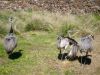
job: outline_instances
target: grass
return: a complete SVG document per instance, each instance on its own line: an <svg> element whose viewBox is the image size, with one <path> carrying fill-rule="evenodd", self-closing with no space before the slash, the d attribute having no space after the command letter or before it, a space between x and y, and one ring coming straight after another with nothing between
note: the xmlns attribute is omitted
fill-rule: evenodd
<svg viewBox="0 0 100 75"><path fill-rule="evenodd" d="M32 10L28 12L26 11L18 11L14 12L10 10L2 10L4 11L0 11L0 35L3 35L0 40L0 75L74 75L74 71L70 69L71 70L66 70L69 68L63 65L67 64L68 63L63 64L62 62L57 59L58 53L59 52L56 47L56 41L57 35L61 34L66 35L68 31L68 30L72 30L75 37L83 35L92 33L93 34L99 32L100 25L99 24L99 16L96 16L99 14L93 15L95 14L80 15L64 14L63 15L60 13L52 13L45 11L36 11ZM20 49L21 51L22 56L21 54L19 57L13 59L9 59L3 47L3 38L8 30L9 30L9 26L8 21L9 15L14 17L15 18L14 25L15 32L19 34L18 36L17 34L18 40L18 46L15 50L14 53L19 52Z"/></svg>
<svg viewBox="0 0 100 75"><path fill-rule="evenodd" d="M100 21L99 18L100 18L99 14L94 14L78 15L74 15L69 13L61 15L63 14L59 13L51 13L47 11L33 11L35 10L27 11L18 11L14 12L11 10L2 10L4 11L0 11L0 17L1 15L0 19L1 17L0 22L0 26L5 29L4 30L2 33L6 32L5 31L7 32L9 29L9 24L8 19L11 15L12 16L15 18L14 25L15 32L19 34L23 33L27 31L33 31L37 30L50 32L54 31L65 35L66 34L68 30L74 30L74 33L78 33L75 35L79 35L82 36L79 34L83 34L83 32L87 33L94 34L98 32L100 32L100 24L99 26Z"/></svg>
<svg viewBox="0 0 100 75"><path fill-rule="evenodd" d="M13 60L8 58L3 48L0 48L1 50L0 49L1 53L0 51L1 55L0 53L0 59L3 59L4 63L3 61L1 65L0 63L0 75L51 75L49 74L56 75L60 75L66 73L61 71L58 69L63 69L62 67L58 67L60 66L59 61L57 58L58 50L56 48L56 41L55 37L56 39L56 34L52 33L47 34L49 33L39 34L44 32L34 32L33 31L34 35L29 32L25 34L24 33L23 38L19 36L17 37L19 37L18 46L15 51L16 52L20 50L22 50L22 56L17 59L17 58ZM2 44L1 41L0 44ZM0 46L0 47L4 47L2 46Z"/></svg>
<svg viewBox="0 0 100 75"><path fill-rule="evenodd" d="M31 31L35 30L44 31L50 31L51 29L48 23L44 23L41 21L36 19L26 25L25 30L26 31Z"/></svg>
<svg viewBox="0 0 100 75"><path fill-rule="evenodd" d="M6 35L7 33L8 32L4 29L6 28L0 27L0 35L2 38L2 35Z"/></svg>

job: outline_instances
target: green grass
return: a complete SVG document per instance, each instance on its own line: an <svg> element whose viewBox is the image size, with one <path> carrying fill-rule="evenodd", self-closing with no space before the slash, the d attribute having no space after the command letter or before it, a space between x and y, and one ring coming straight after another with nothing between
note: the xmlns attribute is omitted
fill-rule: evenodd
<svg viewBox="0 0 100 75"><path fill-rule="evenodd" d="M87 33L94 34L98 32L100 32L100 24L99 26L100 21L100 19L99 21L100 15L98 14L93 14L79 15L67 14L63 14L63 15L60 13L51 13L47 11L36 11L32 10L28 12L29 11L18 11L14 12L11 10L2 10L4 11L0 11L0 25L1 30L4 29L2 32L2 33L0 31L0 35L1 34L3 34L8 31L10 26L9 25L8 19L11 15L12 16L15 18L14 25L15 32L19 34L23 33L27 31L37 31L35 30L43 31L52 32L54 31L60 33L64 35L68 33L66 32L69 30L74 30L74 34L75 32L77 36L78 35L83 34L83 32Z"/></svg>
<svg viewBox="0 0 100 75"><path fill-rule="evenodd" d="M36 30L43 31L50 31L51 29L49 25L47 24L49 23L44 23L40 20L34 19L36 20L34 20L26 25L25 27L25 31L32 31Z"/></svg>
<svg viewBox="0 0 100 75"><path fill-rule="evenodd" d="M68 69L62 66L64 65L57 59L58 53L59 52L56 47L56 39L59 34L67 35L68 30L74 30L73 34L77 39L77 36L79 36L92 33L94 34L98 32L96 31L100 32L99 29L100 28L99 21L100 23L99 18L100 16L92 14L89 14L80 16L70 14L66 14L62 15L61 13L52 13L45 11L38 11L30 10L29 12L25 11L18 11L14 12L10 10L2 10L4 11L0 11L0 35L3 35L3 37L0 36L1 37L0 42L0 75L74 75L74 71L70 70L66 70ZM15 32L20 34L21 35L17 35L18 39L18 46L15 50L14 52L19 52L17 51L21 50L22 56L21 56L18 58L13 60L8 58L8 57L3 47L3 38L5 35L7 31L8 33L9 27L8 20L9 16L14 16L15 20L14 25Z"/></svg>
<svg viewBox="0 0 100 75"><path fill-rule="evenodd" d="M6 33L8 32L4 29L6 28L0 27L0 36L8 34Z"/></svg>
<svg viewBox="0 0 100 75"><path fill-rule="evenodd" d="M59 60L57 59L58 51L56 47L56 35L55 33L41 32L29 32L25 34L24 34L21 36L16 36L19 38L18 41L18 46L14 52L18 52L16 51L22 50L22 56L17 59L15 59L13 60L8 58L7 55L4 50L3 47L2 43L0 41L0 58L2 62L0 64L0 75L52 75L50 74L54 75L58 75L65 74L65 72L64 71L60 71L59 68L62 69L64 68L61 67L57 68L57 64L58 66L62 66L59 64ZM70 74L70 72L69 72L66 74Z"/></svg>

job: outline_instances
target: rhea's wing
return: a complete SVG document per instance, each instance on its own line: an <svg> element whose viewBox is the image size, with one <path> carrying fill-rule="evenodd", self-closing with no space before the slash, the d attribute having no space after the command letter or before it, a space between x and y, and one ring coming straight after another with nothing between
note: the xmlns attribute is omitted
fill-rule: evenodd
<svg viewBox="0 0 100 75"><path fill-rule="evenodd" d="M65 48L67 48L69 44L68 40L66 39L62 39L60 43L60 47L63 48L67 47Z"/></svg>
<svg viewBox="0 0 100 75"><path fill-rule="evenodd" d="M92 44L91 39L87 38L84 38L84 40L81 40L81 42L80 46L81 50L87 50L92 48Z"/></svg>
<svg viewBox="0 0 100 75"><path fill-rule="evenodd" d="M77 54L78 50L78 46L74 45L72 45L69 53L68 52L68 56L72 56L70 57L74 56L74 58Z"/></svg>

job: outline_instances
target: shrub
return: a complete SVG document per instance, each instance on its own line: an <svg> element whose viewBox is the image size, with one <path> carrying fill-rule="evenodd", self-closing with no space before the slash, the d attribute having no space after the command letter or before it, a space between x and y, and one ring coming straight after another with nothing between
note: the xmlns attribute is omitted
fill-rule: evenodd
<svg viewBox="0 0 100 75"><path fill-rule="evenodd" d="M52 27L51 29L50 24L46 23L44 23L40 20L35 19L35 20L28 23L25 27L25 31L30 31L37 30L44 31L48 31L52 30Z"/></svg>
<svg viewBox="0 0 100 75"><path fill-rule="evenodd" d="M72 31L78 27L76 25L64 23L61 27L60 31L60 35L66 36L67 34L68 36L68 31L71 31L72 29Z"/></svg>

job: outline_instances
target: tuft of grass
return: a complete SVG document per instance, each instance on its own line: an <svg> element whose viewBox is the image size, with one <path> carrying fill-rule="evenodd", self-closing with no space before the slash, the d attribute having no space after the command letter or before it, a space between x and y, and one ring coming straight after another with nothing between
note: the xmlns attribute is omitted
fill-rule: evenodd
<svg viewBox="0 0 100 75"><path fill-rule="evenodd" d="M67 35L68 37L69 31L73 31L73 30L77 29L77 25L70 24L66 23L64 23L60 29L60 35L66 36Z"/></svg>
<svg viewBox="0 0 100 75"><path fill-rule="evenodd" d="M32 31L36 30L43 31L50 31L51 29L49 24L48 23L44 23L40 20L35 19L35 20L32 21L26 25L25 30L26 31Z"/></svg>
<svg viewBox="0 0 100 75"><path fill-rule="evenodd" d="M0 24L4 24L2 25L0 25L1 27L5 27L7 29L8 19L11 15L12 16L15 18L14 26L14 30L15 28L16 33L20 34L27 31L53 31L61 33L63 35L67 35L67 31L70 30L75 30L74 34L75 33L76 35L74 36L80 35L78 34L83 34L83 32L88 33L93 33L100 32L100 19L99 21L100 15L98 14L94 14L78 15L73 15L69 13L67 14L63 14L63 15L60 13L59 12L55 13L51 13L47 11L35 11L31 9L30 8L28 12L28 10L26 11L18 11L14 12L9 10L8 12L8 10L0 11Z"/></svg>

